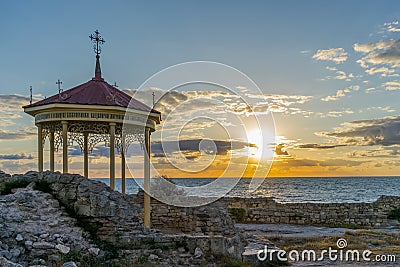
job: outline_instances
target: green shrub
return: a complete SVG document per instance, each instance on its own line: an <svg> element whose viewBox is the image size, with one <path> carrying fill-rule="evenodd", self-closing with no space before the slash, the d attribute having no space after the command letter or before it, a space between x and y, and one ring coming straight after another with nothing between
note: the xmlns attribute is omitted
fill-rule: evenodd
<svg viewBox="0 0 400 267"><path fill-rule="evenodd" d="M142 255L137 258L137 263L142 264L146 263L147 261L148 263L148 256L146 255Z"/></svg>
<svg viewBox="0 0 400 267"><path fill-rule="evenodd" d="M119 254L119 251L117 247L107 242L101 240L97 238L95 238L93 242L99 248L105 252L104 257L103 255L103 260L108 260L118 258Z"/></svg>
<svg viewBox="0 0 400 267"><path fill-rule="evenodd" d="M388 217L390 219L395 219L399 221L400 221L400 208L397 208L389 212Z"/></svg>
<svg viewBox="0 0 400 267"><path fill-rule="evenodd" d="M63 263L71 261L80 263L80 266L90 267L109 266L110 266L106 259L104 257L102 258L97 258L93 256L89 255L84 255L79 252L80 251L71 250L68 254L64 255L61 255L61 262L58 263L58 266Z"/></svg>
<svg viewBox="0 0 400 267"><path fill-rule="evenodd" d="M243 208L229 208L228 210L230 214L233 218L235 220L240 223L244 223L246 220L246 210Z"/></svg>
<svg viewBox="0 0 400 267"><path fill-rule="evenodd" d="M36 181L35 182L34 189L40 191L47 193L52 194L52 190L50 186L50 182L49 184L46 180L38 180Z"/></svg>
<svg viewBox="0 0 400 267"><path fill-rule="evenodd" d="M62 260L65 262L72 261L76 262L80 262L81 261L83 257L81 253L80 252L75 250L71 250L68 254L64 255L62 255Z"/></svg>

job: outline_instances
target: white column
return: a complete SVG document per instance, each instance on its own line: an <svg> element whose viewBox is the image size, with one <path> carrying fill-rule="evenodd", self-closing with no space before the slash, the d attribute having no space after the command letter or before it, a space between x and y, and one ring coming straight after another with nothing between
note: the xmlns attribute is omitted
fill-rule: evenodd
<svg viewBox="0 0 400 267"><path fill-rule="evenodd" d="M144 160L144 211L144 226L146 227L150 227L151 222L150 211L151 213L150 194L150 129L146 127L145 132L145 139Z"/></svg>
<svg viewBox="0 0 400 267"><path fill-rule="evenodd" d="M54 171L55 170L54 165L54 131L52 131L51 130L49 139L50 143L50 171Z"/></svg>
<svg viewBox="0 0 400 267"><path fill-rule="evenodd" d="M110 147L110 186L114 191L115 187L115 129L116 123L110 123L110 143L109 141Z"/></svg>
<svg viewBox="0 0 400 267"><path fill-rule="evenodd" d="M126 146L125 138L125 134L122 134L121 137L121 171L122 189L122 193L125 194L126 192L126 175L125 168L126 170L125 155L125 144Z"/></svg>
<svg viewBox="0 0 400 267"><path fill-rule="evenodd" d="M68 173L68 122L66 121L61 121L62 125L62 131L63 149L63 173Z"/></svg>
<svg viewBox="0 0 400 267"><path fill-rule="evenodd" d="M88 137L89 133L88 132L84 132L84 177L87 178L88 178L88 171L89 173L88 166Z"/></svg>
<svg viewBox="0 0 400 267"><path fill-rule="evenodd" d="M38 129L38 171L41 172L43 171L43 136L42 125L40 124L37 125Z"/></svg>

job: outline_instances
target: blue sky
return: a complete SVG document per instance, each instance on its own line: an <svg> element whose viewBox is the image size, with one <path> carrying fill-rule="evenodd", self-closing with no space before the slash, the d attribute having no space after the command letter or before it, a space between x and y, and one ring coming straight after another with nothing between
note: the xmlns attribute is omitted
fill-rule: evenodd
<svg viewBox="0 0 400 267"><path fill-rule="evenodd" d="M88 36L97 28L106 40L101 57L102 68L105 79L112 83L117 82L120 89L136 88L153 74L168 66L187 61L200 60L216 61L235 67L250 76L265 94L275 95L276 109L277 134L292 157L281 161L299 163L302 159L315 160L321 157L325 160L340 159L351 163L347 164L329 165L325 170L319 162L315 169L305 170L304 175L322 175L328 172L341 175L360 172L362 166L365 174L398 174L398 159L395 155L387 154L387 150L397 151L397 143L390 145L373 142L369 145L358 143L351 144L340 136L330 135L345 123L362 120L380 119L398 115L400 107L397 100L399 96L397 56L398 43L389 45L390 40L398 40L400 33L396 30L400 25L396 24L400 16L400 3L395 1L164 1L13 1L2 1L0 11L0 31L2 35L0 46L0 96L16 94L27 97L30 84L40 97L56 94L56 79L62 79L65 90L92 78L94 66L94 56ZM0 140L0 154L31 154L25 146L35 148L35 139L16 140L13 149ZM15 131L26 127L34 129L30 118L22 114L23 118L12 119L2 118L2 131ZM362 61L367 61L377 53L392 53L393 57L384 62L370 61L368 67L362 66ZM307 144L346 144L332 149L307 149L298 147ZM388 45L382 50L369 50L356 44L378 44L379 40ZM341 60L331 56L336 51L346 59ZM363 159L351 157L352 153L366 155ZM285 95L291 102L281 106ZM297 175L289 169L284 175ZM304 102L293 96L306 97Z"/></svg>
<svg viewBox="0 0 400 267"><path fill-rule="evenodd" d="M371 40L369 35L375 31L384 23L397 18L399 11L395 7L397 1L338 1L321 3L320 1L253 1L249 3L229 1L153 1L146 2L126 1L57 1L25 1L23 5L10 1L2 3L0 28L3 36L0 46L2 57L1 71L8 79L0 81L0 88L12 88L21 94L29 84L51 91L54 81L59 77L63 78L66 87L79 83L92 74L93 57L87 37L94 29L100 29L107 41L102 58L105 75L117 81L123 86L138 85L152 74L165 67L181 62L193 60L212 60L234 66L251 75L261 87L293 93L299 90L305 90L315 93L321 90L316 86L310 87L310 82L322 71L317 64L308 64L309 58L302 56L299 51L336 47L343 47L348 51L355 42L367 42ZM48 86L41 86L43 81L47 82ZM297 88L292 85L295 81Z"/></svg>

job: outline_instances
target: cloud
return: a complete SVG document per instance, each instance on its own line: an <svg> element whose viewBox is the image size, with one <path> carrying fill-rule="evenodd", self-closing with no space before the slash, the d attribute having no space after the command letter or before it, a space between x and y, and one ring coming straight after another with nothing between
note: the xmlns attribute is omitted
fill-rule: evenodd
<svg viewBox="0 0 400 267"><path fill-rule="evenodd" d="M334 66L326 66L326 69L329 70L334 71L338 71L338 68Z"/></svg>
<svg viewBox="0 0 400 267"><path fill-rule="evenodd" d="M390 113L397 111L395 110L389 106L377 106L375 107L368 107L367 110L375 110L384 111Z"/></svg>
<svg viewBox="0 0 400 267"><path fill-rule="evenodd" d="M260 113L269 111L273 112L293 115L300 114L307 117L314 112L304 110L298 107L292 107L298 105L302 105L309 101L313 98L312 96L300 95L294 95L272 94L265 94L260 96L254 95L247 95L248 97L253 98L259 98L265 100L265 101L257 103L252 110L256 113ZM249 106L247 112L251 110Z"/></svg>
<svg viewBox="0 0 400 267"><path fill-rule="evenodd" d="M393 33L400 32L399 21L395 20L393 21L388 23L384 23L384 25L387 31Z"/></svg>
<svg viewBox="0 0 400 267"><path fill-rule="evenodd" d="M316 113L322 118L330 117L335 118L342 117L343 115L350 114L354 114L354 111L349 108L339 111L335 110L336 111L331 111L324 113Z"/></svg>
<svg viewBox="0 0 400 267"><path fill-rule="evenodd" d="M350 152L347 156L350 158L397 158L400 154L400 147L396 146L391 146L393 147L382 147L378 149L362 150L358 150Z"/></svg>
<svg viewBox="0 0 400 267"><path fill-rule="evenodd" d="M29 104L29 97L24 96L16 94L0 94L0 106L1 108L17 110L22 110L22 106L25 105Z"/></svg>
<svg viewBox="0 0 400 267"><path fill-rule="evenodd" d="M288 152L286 150L282 150L284 149L284 145L282 144L278 144L275 148L275 154L278 156L289 156Z"/></svg>
<svg viewBox="0 0 400 267"><path fill-rule="evenodd" d="M173 116L174 124L181 124L180 118L182 120L184 116L191 117L193 113L201 113L205 114L209 113L216 114L221 114L225 112L225 109L229 109L232 105L232 99L237 99L240 97L227 92L217 90L203 91L169 91L159 88L151 88L142 90L132 89L127 89L123 90L130 95L134 95L135 98L145 103L147 103L149 99L152 99L152 93L156 91L156 102L154 108L162 113L163 120L173 113L176 114ZM179 113L179 116L175 115Z"/></svg>
<svg viewBox="0 0 400 267"><path fill-rule="evenodd" d="M330 159L322 161L319 164L319 166L332 167L342 166L343 167L349 167L358 166L366 162L367 161L351 161L343 159L335 158L337 159Z"/></svg>
<svg viewBox="0 0 400 267"><path fill-rule="evenodd" d="M36 136L37 132L32 128L22 128L24 129L10 130L0 130L0 141L11 140L22 140L31 138Z"/></svg>
<svg viewBox="0 0 400 267"><path fill-rule="evenodd" d="M348 53L342 48L330 48L332 49L323 50L319 50L311 57L314 59L318 60L331 61L337 64L338 64L342 63L346 61L348 57Z"/></svg>
<svg viewBox="0 0 400 267"><path fill-rule="evenodd" d="M285 106L290 106L296 104L303 104L309 101L313 98L312 96L298 95L291 95L273 94L265 94L264 97L269 101L275 104L277 104Z"/></svg>
<svg viewBox="0 0 400 267"><path fill-rule="evenodd" d="M347 146L343 144L319 144L311 143L309 144L300 144L296 146L296 148L305 149L329 149L338 147Z"/></svg>
<svg viewBox="0 0 400 267"><path fill-rule="evenodd" d="M288 174L299 173L303 173L307 175L315 175L318 171L322 174L326 174L330 171L335 171L339 168L357 167L370 161L350 160L340 159L336 158L323 160L310 159L302 158L295 158L285 157L274 160L271 171L272 175L277 176Z"/></svg>
<svg viewBox="0 0 400 267"><path fill-rule="evenodd" d="M261 114L269 112L281 113L294 115L295 114L301 114L308 117L312 112L303 110L297 107L288 107L290 106L301 105L311 100L313 96L297 95L269 94L262 94L258 95L249 93L249 90L245 87L239 86L237 87L246 97L257 100L250 104L243 101L239 95L235 95L230 93L218 90L202 91L173 91L167 92L166 90L158 88L153 88L141 90L131 89L125 89L124 91L131 95L135 94L135 98L142 101L147 100L152 98L152 92L156 92L156 102L155 109L161 111L164 119L171 113L179 111L180 117L187 116L191 116L194 112L211 113L215 115L222 114L229 112L239 115L248 116L254 114ZM179 120L175 118L174 124L179 124Z"/></svg>
<svg viewBox="0 0 400 267"><path fill-rule="evenodd" d="M361 67L366 68L370 68L372 64L372 66L379 65L388 66L392 68L400 66L400 40L388 39L390 40L382 40L374 43L360 44L356 43L353 47L356 52L360 52L366 55L357 60Z"/></svg>
<svg viewBox="0 0 400 267"><path fill-rule="evenodd" d="M27 171L28 170L32 170L37 168L37 164L38 163L34 162L27 161L23 163L22 164L20 160L2 160L4 161L0 161L0 169L6 172L11 174L18 173L23 173Z"/></svg>
<svg viewBox="0 0 400 267"><path fill-rule="evenodd" d="M179 152L189 153L194 152L204 152L208 154L226 155L229 151L234 150L238 150L243 149L247 147L255 147L255 145L246 142L238 141L225 141L219 140L197 139L190 140L169 141L157 142L153 142L151 145L151 152L159 156L163 156L166 152L170 153Z"/></svg>
<svg viewBox="0 0 400 267"><path fill-rule="evenodd" d="M386 67L371 67L373 68L366 69L365 72L370 75L379 74L383 77L385 77L389 75L390 74L394 73L395 71L394 69L390 69Z"/></svg>
<svg viewBox="0 0 400 267"><path fill-rule="evenodd" d="M268 104L264 102L265 103L260 103L255 107L252 107L248 104L244 102L238 101L237 102L227 103L228 110L234 113L242 115L247 115L252 114L254 113L256 108L258 112L267 112L268 110Z"/></svg>
<svg viewBox="0 0 400 267"><path fill-rule="evenodd" d="M342 124L342 127L336 129L335 132L321 132L316 134L321 136L337 138L341 144L367 146L379 145L386 146L400 145L400 116L391 116L386 118L354 121Z"/></svg>
<svg viewBox="0 0 400 267"><path fill-rule="evenodd" d="M389 91L400 90L400 81L396 81L398 80L394 81L390 81L383 83L383 88L384 86L387 91Z"/></svg>
<svg viewBox="0 0 400 267"><path fill-rule="evenodd" d="M29 97L24 96L16 94L0 94L0 127L6 127L17 124L16 123L15 119L23 118L24 114L22 106L29 104ZM41 99L36 96L32 101L37 101ZM3 135L4 137L4 132Z"/></svg>
<svg viewBox="0 0 400 267"><path fill-rule="evenodd" d="M362 76L363 75L358 75L356 76L352 73L347 74L347 73L341 70L337 70L339 69L336 67L327 66L326 69L335 72L336 76L328 76L321 80L332 79L341 80L350 81L355 78L361 78Z"/></svg>
<svg viewBox="0 0 400 267"><path fill-rule="evenodd" d="M356 85L352 85L354 86L349 86L343 89L341 89L337 90L336 94L334 95L329 96L321 98L321 100L326 102L331 101L335 101L343 97L348 93L352 92L353 91L358 91L360 88L360 86Z"/></svg>
<svg viewBox="0 0 400 267"><path fill-rule="evenodd" d="M343 71L336 71L337 76L334 76L334 79L343 80L350 81L355 77L353 73L347 74Z"/></svg>
<svg viewBox="0 0 400 267"><path fill-rule="evenodd" d="M0 159L3 160L13 160L30 159L34 159L34 157L30 154L20 153L22 154L4 154L0 155Z"/></svg>
<svg viewBox="0 0 400 267"><path fill-rule="evenodd" d="M337 90L336 94L331 96L326 96L328 97L321 98L321 100L326 102L331 101L335 101L339 99L340 98L345 96L345 90L341 89L339 90Z"/></svg>

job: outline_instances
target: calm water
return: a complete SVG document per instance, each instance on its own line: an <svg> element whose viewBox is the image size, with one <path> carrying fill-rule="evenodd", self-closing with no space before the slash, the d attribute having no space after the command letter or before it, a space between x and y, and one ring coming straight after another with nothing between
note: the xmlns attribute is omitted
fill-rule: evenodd
<svg viewBox="0 0 400 267"><path fill-rule="evenodd" d="M236 186L228 195L241 197L250 196L265 196L272 197L277 201L282 203L293 202L372 202L382 195L400 196L400 177L338 177L333 178L269 178L265 180L255 193L248 193L248 186L251 179L241 179ZM210 178L194 179L184 179L173 179L178 185L191 186L197 186L207 184L214 180ZM134 194L138 192L138 186L134 179L127 179L127 193ZM121 179L116 179L116 189L121 190ZM93 178L108 184L109 180L104 178Z"/></svg>

